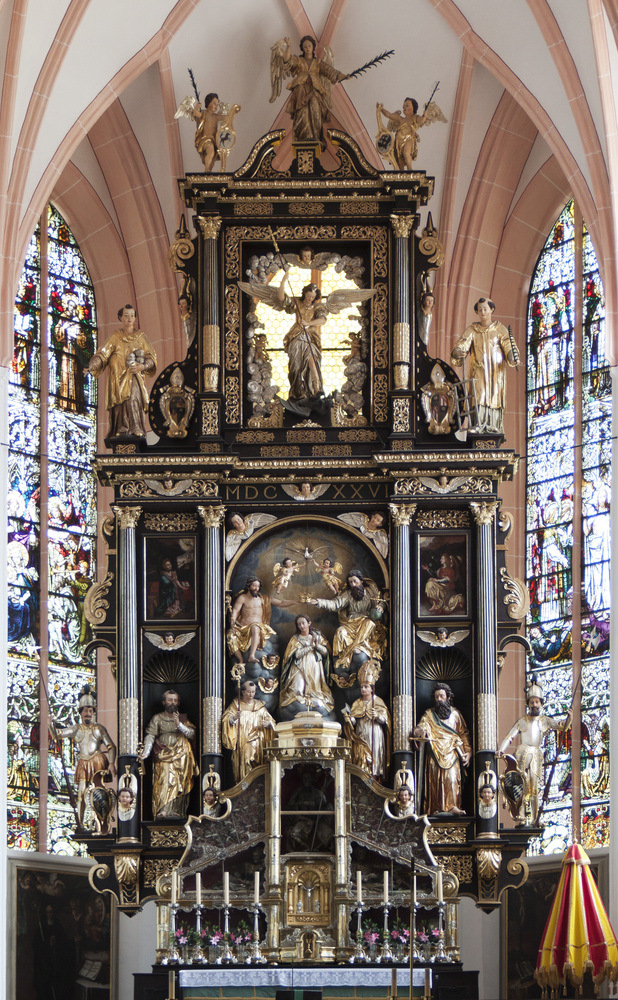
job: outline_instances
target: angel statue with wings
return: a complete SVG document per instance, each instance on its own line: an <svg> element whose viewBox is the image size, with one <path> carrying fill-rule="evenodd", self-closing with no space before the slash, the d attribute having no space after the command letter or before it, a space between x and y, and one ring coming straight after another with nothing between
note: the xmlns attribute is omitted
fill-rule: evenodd
<svg viewBox="0 0 618 1000"><path fill-rule="evenodd" d="M304 286L300 296L286 295L285 286L289 266L286 265L284 276L279 287L267 284L239 282L239 287L248 295L264 301L273 309L293 314L296 320L283 339L283 347L288 356L289 393L286 407L303 416L309 416L311 410L317 407L324 398L321 364L322 354L321 331L329 313L335 314L352 305L366 301L374 294L375 289L337 289L323 299L319 288L313 282Z"/></svg>
<svg viewBox="0 0 618 1000"><path fill-rule="evenodd" d="M376 144L378 151L383 158L388 160L396 170L413 171L413 161L417 158L419 138L418 133L419 128L437 121L446 123L446 119L438 105L430 99L422 114L418 115L418 101L408 96L403 103L403 113L387 111L381 103L377 103L376 107L379 129ZM381 114L389 121L386 130L381 119ZM394 143L388 141L388 132L394 133Z"/></svg>
<svg viewBox="0 0 618 1000"><path fill-rule="evenodd" d="M297 56L291 54L289 37L279 41L271 48L271 81L272 89L270 104L280 96L283 78L293 76L287 87L291 92L285 109L293 121L293 138L298 141L318 140L324 150L323 127L328 120L331 106L331 86L349 77L335 69L331 50L325 47L325 57L319 60L315 55L316 41L311 35L305 35L300 42L301 55Z"/></svg>
<svg viewBox="0 0 618 1000"><path fill-rule="evenodd" d="M205 172L211 172L217 160L221 161L221 172L225 170L227 156L235 141L236 136L233 127L234 116L242 109L237 103L230 108L224 105L224 113L219 112L219 96L214 92L206 95L202 104L197 95L186 97L181 103L174 117L184 117L194 121L196 126L195 145L203 163Z"/></svg>

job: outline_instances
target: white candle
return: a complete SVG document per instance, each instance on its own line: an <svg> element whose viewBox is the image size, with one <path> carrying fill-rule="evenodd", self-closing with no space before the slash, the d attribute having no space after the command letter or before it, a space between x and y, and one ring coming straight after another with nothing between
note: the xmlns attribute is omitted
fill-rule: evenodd
<svg viewBox="0 0 618 1000"><path fill-rule="evenodd" d="M177 871L174 869L171 876L171 904L173 905L177 903L178 886L177 885Z"/></svg>
<svg viewBox="0 0 618 1000"><path fill-rule="evenodd" d="M224 905L229 905L229 873L225 870L224 875L223 883L224 901Z"/></svg>
<svg viewBox="0 0 618 1000"><path fill-rule="evenodd" d="M362 902L362 877L361 872L359 869L357 872L357 894L356 892L357 898L357 902L360 903Z"/></svg>
<svg viewBox="0 0 618 1000"><path fill-rule="evenodd" d="M388 904L389 898L389 875L388 871L384 871L383 888L383 902Z"/></svg>
<svg viewBox="0 0 618 1000"><path fill-rule="evenodd" d="M201 874L198 872L196 875L196 905L199 906L201 905Z"/></svg>
<svg viewBox="0 0 618 1000"><path fill-rule="evenodd" d="M260 874L257 870L254 874L254 902L256 905L259 904L260 898Z"/></svg>
<svg viewBox="0 0 618 1000"><path fill-rule="evenodd" d="M438 902L441 903L444 901L443 892L443 872L441 868L439 868L437 874L437 894Z"/></svg>

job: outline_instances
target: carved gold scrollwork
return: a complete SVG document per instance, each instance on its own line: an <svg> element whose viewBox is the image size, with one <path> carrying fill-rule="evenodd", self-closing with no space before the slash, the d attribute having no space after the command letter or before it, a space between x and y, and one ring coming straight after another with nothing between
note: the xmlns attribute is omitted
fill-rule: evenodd
<svg viewBox="0 0 618 1000"><path fill-rule="evenodd" d="M129 853L125 854L116 854L114 858L114 868L120 891L120 905L135 904L139 903L139 888L138 884L139 868L139 855L135 853Z"/></svg>
<svg viewBox="0 0 618 1000"><path fill-rule="evenodd" d="M419 250L423 255L428 257L428 263L436 264L436 269L441 267L444 262L445 256L445 251L437 235L437 231L433 226L431 217L431 213L429 213L426 225L422 232L421 238L419 241Z"/></svg>
<svg viewBox="0 0 618 1000"><path fill-rule="evenodd" d="M125 530L129 528L136 529L143 509L139 506L135 507L120 507L114 506L112 509L117 519L120 529Z"/></svg>
<svg viewBox="0 0 618 1000"><path fill-rule="evenodd" d="M146 859L143 864L144 882L145 885L156 885L157 879L161 876L170 875L173 870L177 867L177 861L173 858L167 858L165 859Z"/></svg>
<svg viewBox="0 0 618 1000"><path fill-rule="evenodd" d="M157 828L151 828L150 843L152 847L182 847L187 845L187 834L184 827L175 829Z"/></svg>
<svg viewBox="0 0 618 1000"><path fill-rule="evenodd" d="M501 531L505 534L504 543L506 547L514 526L514 520L512 514L504 509L501 509L498 519L498 523Z"/></svg>
<svg viewBox="0 0 618 1000"><path fill-rule="evenodd" d="M377 374L374 378L374 418L377 423L385 423L388 418L388 382L386 374Z"/></svg>
<svg viewBox="0 0 618 1000"><path fill-rule="evenodd" d="M322 202L304 201L291 201L289 204L289 210L291 215L306 216L323 215L325 212L325 207Z"/></svg>
<svg viewBox="0 0 618 1000"><path fill-rule="evenodd" d="M112 584L114 576L112 572L108 571L105 577L102 581L93 584L86 593L84 600L84 614L89 624L95 627L100 626L104 624L109 606L109 601L105 598Z"/></svg>
<svg viewBox="0 0 618 1000"><path fill-rule="evenodd" d="M227 376L225 380L225 416L226 422L232 424L239 423L240 419L240 398L239 379L235 376Z"/></svg>
<svg viewBox="0 0 618 1000"><path fill-rule="evenodd" d="M476 524L480 526L493 524L494 519L499 503L490 501L478 503L474 502L470 503L470 507Z"/></svg>
<svg viewBox="0 0 618 1000"><path fill-rule="evenodd" d="M209 435L216 435L218 432L218 400L202 399L202 434Z"/></svg>
<svg viewBox="0 0 618 1000"><path fill-rule="evenodd" d="M392 214L390 218L394 234L396 238L408 239L414 224L414 216L410 214Z"/></svg>
<svg viewBox="0 0 618 1000"><path fill-rule="evenodd" d="M470 518L467 510L436 510L434 511L420 511L417 517L417 522L419 527L425 529L452 527L468 527L470 524Z"/></svg>
<svg viewBox="0 0 618 1000"><path fill-rule="evenodd" d="M221 505L214 505L212 506L199 506L197 509L203 523L206 528L219 528L223 522L225 514L225 508Z"/></svg>
<svg viewBox="0 0 618 1000"><path fill-rule="evenodd" d="M464 843L466 839L465 829L455 826L430 825L428 832L428 839L429 843L440 844L455 844Z"/></svg>
<svg viewBox="0 0 618 1000"><path fill-rule="evenodd" d="M373 341L374 364L376 368L386 368L388 364L388 343L387 320L388 289L385 282L375 282L375 294L373 298L373 320L374 324Z"/></svg>
<svg viewBox="0 0 618 1000"><path fill-rule="evenodd" d="M228 370L239 370L239 354L240 344L239 325L240 321L239 314L239 289L237 284L230 284L225 287L225 365Z"/></svg>
<svg viewBox="0 0 618 1000"><path fill-rule="evenodd" d="M342 239L367 239L373 241L374 257L374 273L376 277L386 277L388 260L387 252L388 248L387 229L381 226L342 226Z"/></svg>
<svg viewBox="0 0 618 1000"><path fill-rule="evenodd" d="M528 589L525 584L521 579L511 577L505 567L500 568L500 575L506 595L504 598L504 603L507 607L507 613L509 617L516 621L522 621L527 615L530 609L530 595Z"/></svg>
<svg viewBox="0 0 618 1000"><path fill-rule="evenodd" d="M146 515L145 526L147 530L164 531L181 531L194 530L197 526L197 518L194 514L186 513L154 513Z"/></svg>
<svg viewBox="0 0 618 1000"><path fill-rule="evenodd" d="M195 248L187 230L184 215L184 213L181 218L181 223L179 228L175 234L175 240L170 246L168 253L168 260L170 267L173 272L184 270L184 262L194 256Z"/></svg>
<svg viewBox="0 0 618 1000"><path fill-rule="evenodd" d="M396 433L408 433L410 430L410 401L408 397L396 398L393 401L393 431Z"/></svg>
<svg viewBox="0 0 618 1000"><path fill-rule="evenodd" d="M379 202L366 199L355 199L348 201L342 201L339 206L340 214L350 216L355 215L359 216L366 215L378 215L380 210Z"/></svg>
<svg viewBox="0 0 618 1000"><path fill-rule="evenodd" d="M460 883L471 883L473 879L473 857L469 854L457 854L455 855L440 855L439 861L446 871L448 871L455 875Z"/></svg>
<svg viewBox="0 0 618 1000"><path fill-rule="evenodd" d="M484 848L476 850L477 867L480 878L485 881L494 880L497 878L500 869L502 856L501 850L496 848L488 849Z"/></svg>
<svg viewBox="0 0 618 1000"><path fill-rule="evenodd" d="M234 203L234 214L240 216L269 216L273 214L273 203L269 201L259 201L238 202Z"/></svg>

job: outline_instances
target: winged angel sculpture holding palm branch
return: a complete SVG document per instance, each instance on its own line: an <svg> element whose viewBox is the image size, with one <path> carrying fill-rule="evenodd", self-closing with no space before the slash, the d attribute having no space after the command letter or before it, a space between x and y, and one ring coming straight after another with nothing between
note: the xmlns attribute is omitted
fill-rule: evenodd
<svg viewBox="0 0 618 1000"><path fill-rule="evenodd" d="M292 314L296 319L284 338L283 347L288 356L289 397L285 404L288 409L303 416L308 416L313 409L320 409L320 403L324 398L321 364L322 353L321 330L329 314L336 314L349 307L367 301L374 293L375 289L337 289L324 298L316 285L311 283L303 287L300 297L285 293L288 265L280 285L239 282L239 286L247 295L261 300L274 309Z"/></svg>

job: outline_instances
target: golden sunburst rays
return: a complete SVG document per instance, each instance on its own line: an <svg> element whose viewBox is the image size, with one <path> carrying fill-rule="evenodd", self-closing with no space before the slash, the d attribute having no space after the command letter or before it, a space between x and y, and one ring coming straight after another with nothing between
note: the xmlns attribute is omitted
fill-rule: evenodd
<svg viewBox="0 0 618 1000"><path fill-rule="evenodd" d="M459 650L453 649L444 650L432 649L425 654L418 662L416 668L416 675L418 679L436 681L441 680L447 682L454 680L459 680L470 676L471 668L467 659Z"/></svg>
<svg viewBox="0 0 618 1000"><path fill-rule="evenodd" d="M157 654L150 659L144 670L144 680L152 683L175 684L189 683L198 680L198 667L191 658L180 652Z"/></svg>

